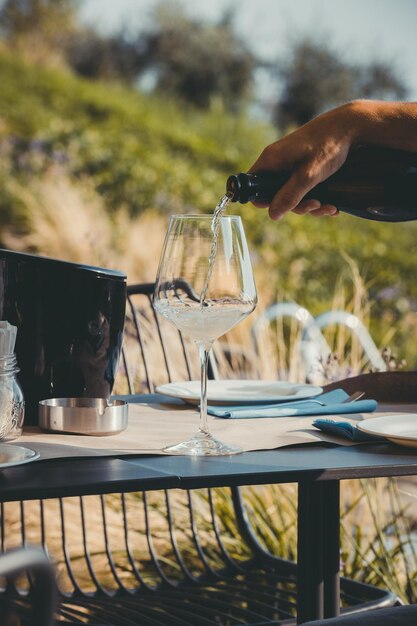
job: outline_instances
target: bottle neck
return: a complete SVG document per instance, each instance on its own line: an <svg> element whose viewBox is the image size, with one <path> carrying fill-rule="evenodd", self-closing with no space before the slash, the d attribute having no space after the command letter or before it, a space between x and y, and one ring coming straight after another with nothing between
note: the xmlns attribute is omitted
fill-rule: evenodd
<svg viewBox="0 0 417 626"><path fill-rule="evenodd" d="M281 186L285 184L291 175L289 172L261 172L256 174L246 173L240 173L236 175L229 176L226 183L226 194L232 202L239 202L243 204L249 202L270 200Z"/></svg>

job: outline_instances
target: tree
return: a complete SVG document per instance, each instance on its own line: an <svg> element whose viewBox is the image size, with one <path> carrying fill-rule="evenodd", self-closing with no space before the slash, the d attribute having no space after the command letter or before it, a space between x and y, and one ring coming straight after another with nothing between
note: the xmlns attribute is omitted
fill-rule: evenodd
<svg viewBox="0 0 417 626"><path fill-rule="evenodd" d="M0 7L0 33L11 49L30 57L32 61L47 63L64 62L68 42L77 28L76 12L78 0L5 0Z"/></svg>
<svg viewBox="0 0 417 626"><path fill-rule="evenodd" d="M249 93L255 61L254 56L240 39L233 33L231 13L225 14L220 22L214 25L194 20L186 15L176 4L164 3L157 8L152 29L140 35L137 41L138 48L143 50L144 69L153 73L157 90L176 95L201 108L207 108L215 96L221 99L229 109L236 109Z"/></svg>
<svg viewBox="0 0 417 626"><path fill-rule="evenodd" d="M396 77L394 69L386 61L375 61L359 71L358 86L361 97L368 98L391 99L404 99L407 95L408 91L405 85Z"/></svg>
<svg viewBox="0 0 417 626"><path fill-rule="evenodd" d="M401 99L405 97L407 90L405 86L397 76L394 67L384 61L376 61L360 66L346 62L336 50L327 43L304 37L294 43L286 59L278 64L278 69L273 70L278 76L282 86L282 93L276 105L274 117L277 124L281 129L293 125L302 125L321 112L355 98Z"/></svg>
<svg viewBox="0 0 417 626"><path fill-rule="evenodd" d="M136 80L145 63L141 46L136 42L129 39L123 31L111 36L103 36L89 28L79 29L77 34L72 38L68 47L67 60L71 68L78 74L90 78L115 79L128 84L133 84Z"/></svg>

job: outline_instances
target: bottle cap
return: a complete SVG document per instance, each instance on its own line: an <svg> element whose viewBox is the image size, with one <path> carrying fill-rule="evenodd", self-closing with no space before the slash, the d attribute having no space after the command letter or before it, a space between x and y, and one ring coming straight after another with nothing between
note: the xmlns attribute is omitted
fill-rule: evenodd
<svg viewBox="0 0 417 626"><path fill-rule="evenodd" d="M230 199L233 202L240 200L240 194L242 186L239 180L239 175L232 175L228 177L226 184L226 194Z"/></svg>

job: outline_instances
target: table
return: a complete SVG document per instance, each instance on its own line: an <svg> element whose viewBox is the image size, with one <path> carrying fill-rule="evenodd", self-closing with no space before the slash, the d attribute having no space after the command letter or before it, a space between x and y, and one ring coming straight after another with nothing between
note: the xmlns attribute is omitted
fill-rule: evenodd
<svg viewBox="0 0 417 626"><path fill-rule="evenodd" d="M215 487L298 482L298 622L337 615L339 610L339 483L343 479L417 475L417 451L389 444L381 443L347 447L305 446L258 452L250 452L230 457L196 458L172 456L101 458L77 459L76 463L70 459L41 461L0 471L0 502L12 501L157 489Z"/></svg>

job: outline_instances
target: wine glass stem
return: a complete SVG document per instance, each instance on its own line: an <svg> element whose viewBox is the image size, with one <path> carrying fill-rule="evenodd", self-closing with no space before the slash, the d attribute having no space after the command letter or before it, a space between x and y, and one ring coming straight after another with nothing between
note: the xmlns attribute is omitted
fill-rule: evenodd
<svg viewBox="0 0 417 626"><path fill-rule="evenodd" d="M205 435L209 434L207 423L207 384L208 362L211 345L202 343L199 346L201 373L201 383L200 406L200 419L199 432Z"/></svg>

